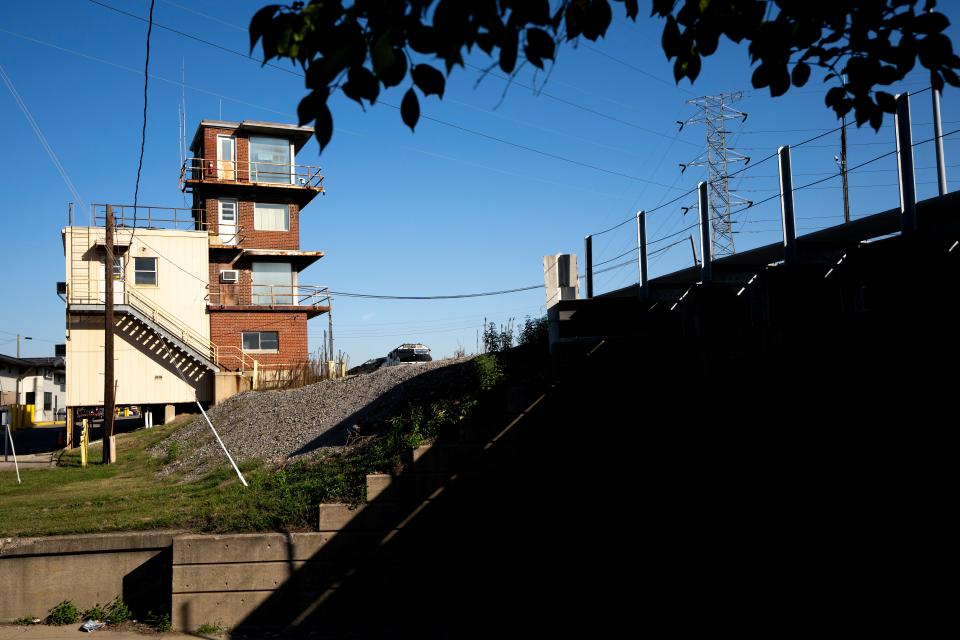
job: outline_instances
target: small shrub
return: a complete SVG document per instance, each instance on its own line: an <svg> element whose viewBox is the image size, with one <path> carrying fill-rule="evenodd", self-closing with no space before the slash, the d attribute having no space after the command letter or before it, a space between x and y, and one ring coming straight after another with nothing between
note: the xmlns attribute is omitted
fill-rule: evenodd
<svg viewBox="0 0 960 640"><path fill-rule="evenodd" d="M102 606L98 603L82 613L81 618L86 619L90 619L100 621L105 621L107 618L107 607Z"/></svg>
<svg viewBox="0 0 960 640"><path fill-rule="evenodd" d="M148 611L145 620L147 624L159 632L169 632L172 628L170 616L168 613L159 614L155 614L151 611Z"/></svg>
<svg viewBox="0 0 960 640"><path fill-rule="evenodd" d="M74 604L70 600L65 600L60 603L51 609L47 618L48 623L52 625L60 626L74 623L78 621L80 613Z"/></svg>
<svg viewBox="0 0 960 640"><path fill-rule="evenodd" d="M165 464L169 464L175 461L180 457L181 451L181 445L176 442L170 444L167 448L166 455L164 462Z"/></svg>
<svg viewBox="0 0 960 640"><path fill-rule="evenodd" d="M21 626L29 626L41 623L40 619L33 616L24 616L14 620L14 624Z"/></svg>
<svg viewBox="0 0 960 640"><path fill-rule="evenodd" d="M545 346L548 342L548 321L546 316L534 319L527 316L521 329L518 339L518 345L524 345Z"/></svg>
<svg viewBox="0 0 960 640"><path fill-rule="evenodd" d="M483 354L476 357L474 360L481 389L485 390L489 390L497 386L503 380L503 371L496 357L488 354Z"/></svg>
<svg viewBox="0 0 960 640"><path fill-rule="evenodd" d="M131 611L118 595L105 609L105 615L103 619L111 625L117 625L131 619L132 615Z"/></svg>
<svg viewBox="0 0 960 640"><path fill-rule="evenodd" d="M207 623L202 623L197 629L197 633L204 635L208 635L217 634L225 629L218 623L211 624Z"/></svg>
<svg viewBox="0 0 960 640"><path fill-rule="evenodd" d="M482 339L485 353L496 353L509 350L513 346L514 338L514 318L509 318L507 324L503 325L498 329L495 323L484 321L484 327Z"/></svg>

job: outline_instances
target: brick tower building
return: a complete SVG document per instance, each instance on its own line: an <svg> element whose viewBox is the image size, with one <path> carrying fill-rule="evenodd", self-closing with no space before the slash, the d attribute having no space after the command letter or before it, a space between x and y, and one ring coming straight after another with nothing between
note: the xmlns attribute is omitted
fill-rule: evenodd
<svg viewBox="0 0 960 640"><path fill-rule="evenodd" d="M245 369L255 358L262 372L287 369L306 363L308 355L307 319L331 311L327 289L302 283L300 273L323 256L323 252L300 250L299 221L302 209L324 190L319 167L296 164L295 155L311 137L313 128L265 122L230 122L206 120L201 122L190 146L192 158L186 159L181 178L181 188L193 196L193 210L198 211L209 234L209 297L207 307L210 323L210 340L217 347L218 363L225 371Z"/></svg>

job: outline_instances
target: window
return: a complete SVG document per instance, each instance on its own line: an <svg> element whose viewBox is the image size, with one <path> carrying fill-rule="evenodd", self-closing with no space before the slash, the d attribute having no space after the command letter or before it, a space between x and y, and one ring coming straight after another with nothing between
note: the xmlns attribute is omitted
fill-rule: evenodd
<svg viewBox="0 0 960 640"><path fill-rule="evenodd" d="M292 148L288 140L280 138L257 137L251 136L249 140L250 178L252 182L293 184Z"/></svg>
<svg viewBox="0 0 960 640"><path fill-rule="evenodd" d="M30 405L34 405L35 403L35 392L26 392L25 395L25 404Z"/></svg>
<svg viewBox="0 0 960 640"><path fill-rule="evenodd" d="M255 203L254 208L254 226L255 230L277 231L289 231L289 209L288 205L280 204L269 204Z"/></svg>
<svg viewBox="0 0 960 640"><path fill-rule="evenodd" d="M140 285L157 285L157 258L147 258L135 257L135 284Z"/></svg>
<svg viewBox="0 0 960 640"><path fill-rule="evenodd" d="M52 392L44 392L44 411L50 411L52 408Z"/></svg>
<svg viewBox="0 0 960 640"><path fill-rule="evenodd" d="M291 305L295 304L294 278L291 263L252 262L252 304L257 305Z"/></svg>
<svg viewBox="0 0 960 640"><path fill-rule="evenodd" d="M53 378L53 373L52 369L47 368L43 368L43 376L45 379L52 380Z"/></svg>
<svg viewBox="0 0 960 640"><path fill-rule="evenodd" d="M113 279L119 281L124 279L123 260L121 256L115 256L114 258L112 274L113 274Z"/></svg>
<svg viewBox="0 0 960 640"><path fill-rule="evenodd" d="M54 384L61 385L65 384L65 374L61 372L54 372Z"/></svg>
<svg viewBox="0 0 960 640"><path fill-rule="evenodd" d="M242 337L243 347L243 351L278 352L278 332L243 332Z"/></svg>

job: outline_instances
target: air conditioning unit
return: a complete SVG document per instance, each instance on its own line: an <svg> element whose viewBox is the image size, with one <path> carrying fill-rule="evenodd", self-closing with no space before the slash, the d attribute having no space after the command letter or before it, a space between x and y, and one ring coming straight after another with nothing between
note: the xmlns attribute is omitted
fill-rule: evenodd
<svg viewBox="0 0 960 640"><path fill-rule="evenodd" d="M238 270L221 270L220 273L220 283L236 283L239 281L239 277Z"/></svg>

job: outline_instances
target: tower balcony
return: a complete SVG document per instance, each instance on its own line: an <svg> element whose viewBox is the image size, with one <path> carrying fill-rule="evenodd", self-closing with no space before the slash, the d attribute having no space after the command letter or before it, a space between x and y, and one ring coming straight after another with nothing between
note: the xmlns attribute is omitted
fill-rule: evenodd
<svg viewBox="0 0 960 640"><path fill-rule="evenodd" d="M280 197L305 207L316 195L325 193L323 183L324 179L319 166L295 164L281 164L266 162L241 162L230 160L218 160L206 158L187 158L180 169L180 190L195 192L199 190L215 191L218 195L233 195L256 201L259 197L272 198Z"/></svg>
<svg viewBox="0 0 960 640"><path fill-rule="evenodd" d="M266 285L239 283L231 284L221 283L210 285L208 296L208 309L214 311L233 311L250 312L273 311L307 311L309 318L330 311L331 301L328 288L310 285Z"/></svg>

